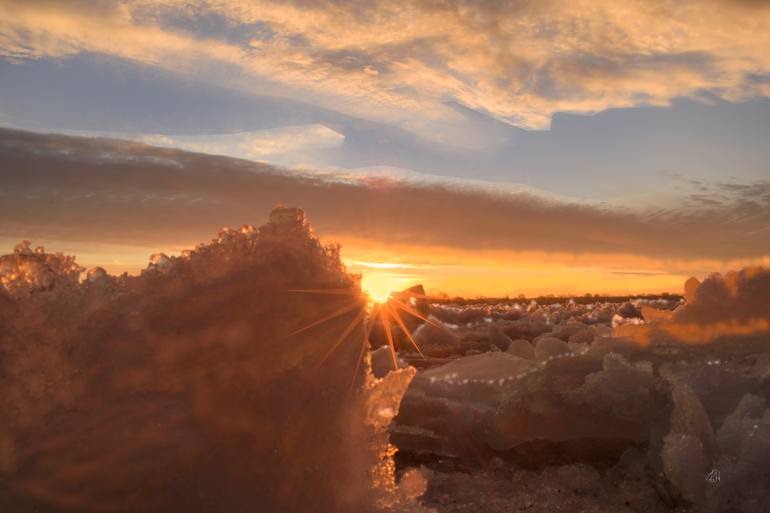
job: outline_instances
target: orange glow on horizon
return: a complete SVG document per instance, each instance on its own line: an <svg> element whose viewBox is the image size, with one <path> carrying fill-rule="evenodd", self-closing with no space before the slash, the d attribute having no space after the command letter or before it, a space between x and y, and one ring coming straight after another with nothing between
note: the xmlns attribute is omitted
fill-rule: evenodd
<svg viewBox="0 0 770 513"><path fill-rule="evenodd" d="M379 297L393 290L401 290L416 284L422 284L430 296L442 295L472 297L515 297L520 294L528 296L546 295L577 296L587 294L632 295L682 292L685 280L692 276L702 279L714 272L724 272L749 266L770 264L770 257L728 261L712 260L658 259L642 255L601 253L583 254L559 252L483 250L402 244L388 244L383 242L329 235L323 237L340 242L344 259L349 271L362 274L362 289L373 290Z"/></svg>
<svg viewBox="0 0 770 513"><path fill-rule="evenodd" d="M392 291L399 291L421 283L429 295L442 295L472 297L534 296L541 295L577 296L587 294L611 294L682 293L684 281L693 276L702 279L713 273L759 265L770 268L770 256L730 261L710 260L658 259L642 255L601 253L583 254L559 252L483 250L424 245L412 245L327 234L321 234L322 242L340 242L343 260L349 272L360 274L362 288L374 302L384 302ZM92 242L34 239L32 245L43 245L50 251L76 255L78 264L86 268L101 266L113 274L137 274L147 266L149 254L161 252L174 256L194 244L175 243L166 247L113 244ZM0 253L10 253L21 238L0 238Z"/></svg>

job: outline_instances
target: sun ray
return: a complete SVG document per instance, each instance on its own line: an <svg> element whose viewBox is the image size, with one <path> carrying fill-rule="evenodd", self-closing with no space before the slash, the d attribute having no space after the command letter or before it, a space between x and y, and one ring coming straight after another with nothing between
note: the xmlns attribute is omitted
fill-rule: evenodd
<svg viewBox="0 0 770 513"><path fill-rule="evenodd" d="M297 293L323 294L328 295L344 295L355 296L361 293L359 290L354 288L346 288L342 289L290 289L286 292Z"/></svg>
<svg viewBox="0 0 770 513"><path fill-rule="evenodd" d="M399 309L437 328L443 328L439 324L424 315L406 302L398 298L419 299L433 299L429 296L409 291L391 293L387 301L370 303L369 318L350 386L354 385L361 363L364 351L371 345L370 337L375 323L379 320L385 334L394 370L399 369L394 337L392 330L393 323L399 326L420 356L426 358L402 318ZM317 364L320 367L346 339L368 312L363 308L346 326L329 349ZM361 301L354 301L305 326L290 333L287 338L317 326L323 323L346 314L355 309L364 306ZM291 289L286 292L343 296L359 296L361 291L354 288L340 288L338 289Z"/></svg>
<svg viewBox="0 0 770 513"><path fill-rule="evenodd" d="M385 332L386 337L390 349L390 353L393 365L393 369L397 371L398 367L396 352L390 323L388 318L387 320L388 314L385 308L380 308L379 310L383 328Z"/></svg>
<svg viewBox="0 0 770 513"><path fill-rule="evenodd" d="M363 319L366 313L366 311L362 308L361 310L350 323L349 323L336 340L332 346L327 352L321 359L317 365L318 367L322 366L327 359L358 325Z"/></svg>
<svg viewBox="0 0 770 513"><path fill-rule="evenodd" d="M362 360L368 344L368 341L365 337L361 342L361 348L357 359L356 364L349 388L351 392L352 391L359 370L361 365Z"/></svg>
<svg viewBox="0 0 770 513"><path fill-rule="evenodd" d="M426 358L422 352L416 342L413 338L410 332L401 318L399 313L388 306L388 309L391 316L396 322L400 327L407 337L410 342L418 352L423 359Z"/></svg>
<svg viewBox="0 0 770 513"><path fill-rule="evenodd" d="M356 365L350 385L351 391L354 385L357 375L360 368L364 353L371 344L370 337L374 324L374 319L376 316L380 305L374 305L369 313L369 321L367 324L365 334L362 341L360 351L356 361Z"/></svg>
<svg viewBox="0 0 770 513"><path fill-rule="evenodd" d="M418 299L432 300L436 299L436 297L409 291L404 291L400 292L394 292L394 296L398 297L399 296L408 296L409 298Z"/></svg>
<svg viewBox="0 0 770 513"><path fill-rule="evenodd" d="M373 306L369 316L370 317L365 336L366 341L368 342L372 332L374 324L373 320L379 313L378 311L380 307L379 304Z"/></svg>
<svg viewBox="0 0 770 513"><path fill-rule="evenodd" d="M362 306L361 301L355 301L340 308L306 326L290 333L284 338L288 338L302 332L312 328L318 325L333 319L351 311Z"/></svg>
<svg viewBox="0 0 770 513"><path fill-rule="evenodd" d="M422 314L417 310L393 297L391 300L400 308L410 314L414 316L439 329L443 329L443 327Z"/></svg>

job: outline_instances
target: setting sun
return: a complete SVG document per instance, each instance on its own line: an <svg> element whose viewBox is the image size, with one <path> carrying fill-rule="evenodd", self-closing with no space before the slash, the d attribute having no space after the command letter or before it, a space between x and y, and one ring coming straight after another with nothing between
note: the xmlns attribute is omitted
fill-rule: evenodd
<svg viewBox="0 0 770 513"><path fill-rule="evenodd" d="M374 303L382 303L388 300L392 292L403 290L417 283L417 281L414 276L387 272L362 270L361 286L362 290L367 294Z"/></svg>

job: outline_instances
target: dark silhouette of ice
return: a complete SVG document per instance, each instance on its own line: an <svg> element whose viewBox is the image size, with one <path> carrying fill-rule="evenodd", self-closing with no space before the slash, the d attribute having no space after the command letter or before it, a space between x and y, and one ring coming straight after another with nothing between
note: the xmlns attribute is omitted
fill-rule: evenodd
<svg viewBox="0 0 770 513"><path fill-rule="evenodd" d="M323 246L311 231L301 209L276 208L265 226L223 230L215 240L176 257L155 254L141 276L111 276L99 269L90 270L82 282L75 259L22 244L0 260L0 510L17 513L37 511L54 512L348 512L406 510L416 507L409 494L401 493L395 483L387 430L415 369L403 369L375 382L363 344L363 323L359 322L328 358L324 359L345 327L366 307L355 277L345 274L336 246ZM346 304L354 305L348 313L289 337L292 332L310 324ZM349 296L291 293L294 289L350 289Z"/></svg>

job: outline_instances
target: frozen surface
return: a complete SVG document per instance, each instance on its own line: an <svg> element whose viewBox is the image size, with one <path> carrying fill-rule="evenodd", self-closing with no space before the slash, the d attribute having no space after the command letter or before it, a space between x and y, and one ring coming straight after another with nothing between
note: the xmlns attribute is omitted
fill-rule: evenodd
<svg viewBox="0 0 770 513"><path fill-rule="evenodd" d="M441 511L518 511L622 511L765 512L770 502L770 348L770 272L756 268L687 282L685 289L689 302L681 304L677 298L616 303L541 305L478 305L465 309L444 305L431 306L435 318L456 321L454 347L475 347L481 354L454 353L447 363L419 372L408 390L392 431L403 465L428 464L435 471L423 501ZM494 351L502 336L511 339L505 352Z"/></svg>
<svg viewBox="0 0 770 513"><path fill-rule="evenodd" d="M97 267L84 273L72 257L49 253L23 242L0 265L0 511L53 513L102 511L195 512L461 512L532 511L766 513L770 492L770 271L754 268L687 282L680 297L609 302L561 301L557 305L526 301L468 305L415 301L419 316L405 317L403 326L391 326L400 355L395 372L389 350L380 348L384 320L372 332L373 352L364 341L366 311L356 278L345 273L335 246L322 247L299 209L278 208L265 226L222 231L216 240L175 257L156 253L141 277L112 276ZM426 357L416 354L404 330L410 330ZM319 288L347 291L339 294L314 294Z"/></svg>

